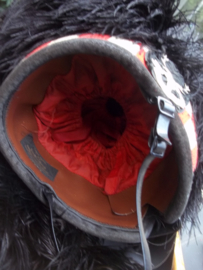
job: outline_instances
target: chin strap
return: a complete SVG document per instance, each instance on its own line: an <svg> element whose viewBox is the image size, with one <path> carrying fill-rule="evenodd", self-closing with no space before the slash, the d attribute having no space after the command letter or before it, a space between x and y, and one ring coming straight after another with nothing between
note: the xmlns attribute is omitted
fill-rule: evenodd
<svg viewBox="0 0 203 270"><path fill-rule="evenodd" d="M143 225L142 212L141 198L143 182L144 181L144 177L148 168L155 158L163 158L167 147L167 145L171 145L171 143L168 136L168 132L171 119L174 118L175 108L172 103L168 100L158 96L157 101L159 110L159 114L157 120L153 129L152 130L149 140L150 153L145 159L140 169L138 176L136 187L136 206L138 225L143 256L144 270L152 270L151 256L150 253L149 248L145 234Z"/></svg>
<svg viewBox="0 0 203 270"><path fill-rule="evenodd" d="M143 256L144 270L150 270L152 269L151 258L148 244L146 238L143 225L142 218L142 213L141 208L142 210L141 201L141 197L143 182L145 174L149 166L155 158L153 155L149 154L145 159L140 169L138 176L136 188L136 202L137 218L139 231L140 235L140 239L142 250Z"/></svg>

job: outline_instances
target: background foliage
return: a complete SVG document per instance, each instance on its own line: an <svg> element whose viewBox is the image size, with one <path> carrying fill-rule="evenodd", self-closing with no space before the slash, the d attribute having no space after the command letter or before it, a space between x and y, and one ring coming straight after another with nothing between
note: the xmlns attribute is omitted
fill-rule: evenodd
<svg viewBox="0 0 203 270"><path fill-rule="evenodd" d="M2 10L9 6L13 0L0 0L0 9Z"/></svg>
<svg viewBox="0 0 203 270"><path fill-rule="evenodd" d="M181 0L180 3L180 7L182 11L187 11L187 18L195 21L198 27L197 31L200 33L200 37L203 38L203 0Z"/></svg>

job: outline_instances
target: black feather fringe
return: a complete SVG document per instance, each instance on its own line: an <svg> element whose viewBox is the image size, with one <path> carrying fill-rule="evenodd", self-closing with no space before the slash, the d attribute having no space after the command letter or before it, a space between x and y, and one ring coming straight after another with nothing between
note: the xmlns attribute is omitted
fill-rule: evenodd
<svg viewBox="0 0 203 270"><path fill-rule="evenodd" d="M121 246L116 249L106 245L104 240L85 233L56 216L55 215L54 222L56 234L61 253L57 254L53 240L50 223L50 216L49 209L38 200L22 182L11 169L9 165L1 154L0 159L0 217L0 270L7 270L62 270L84 269L93 270L137 270L142 269L140 265L132 261L125 255L131 248L136 253L140 252L139 247L135 247L128 245Z"/></svg>
<svg viewBox="0 0 203 270"><path fill-rule="evenodd" d="M185 79L191 90L190 98L193 106L196 121L199 146L199 164L194 176L193 186L188 205L182 217L182 222L191 221L193 225L198 226L198 212L202 206L203 168L203 60L203 49L201 41L196 41L196 35L191 28L192 23L187 21L184 14L174 15L178 5L178 1L172 0L102 0L16 0L12 5L1 17L0 22L0 85L9 73L22 58L36 47L45 42L62 36L81 33L99 33L119 36L128 39L142 42L157 52L166 52L168 56L178 67ZM57 255L52 236L48 208L37 200L12 170L2 155L0 155L0 270L7 270L53 270L69 270L80 270L84 269L93 270L121 270L142 269L141 263L134 262L125 254L132 248L136 254L140 252L138 247L129 245L115 249L105 245L105 241L87 234L77 229L60 218L55 216L54 223L57 237L61 252Z"/></svg>

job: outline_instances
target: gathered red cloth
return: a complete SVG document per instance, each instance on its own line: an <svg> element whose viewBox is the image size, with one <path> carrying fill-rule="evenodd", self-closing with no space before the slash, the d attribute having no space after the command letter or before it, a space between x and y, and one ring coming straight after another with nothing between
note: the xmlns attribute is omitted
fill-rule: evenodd
<svg viewBox="0 0 203 270"><path fill-rule="evenodd" d="M123 67L113 60L108 58L91 55L77 55L72 58L71 68L68 74L64 76L60 75L56 76L48 87L44 98L41 104L37 105L33 109L38 125L38 137L40 142L53 157L61 163L69 170L83 177L93 184L103 189L106 194L114 194L134 185L135 185L140 167L144 159L149 153L148 141L151 129L155 122L157 111L156 106L149 105L143 97L135 80ZM146 178L151 172L153 168L151 166L146 175Z"/></svg>

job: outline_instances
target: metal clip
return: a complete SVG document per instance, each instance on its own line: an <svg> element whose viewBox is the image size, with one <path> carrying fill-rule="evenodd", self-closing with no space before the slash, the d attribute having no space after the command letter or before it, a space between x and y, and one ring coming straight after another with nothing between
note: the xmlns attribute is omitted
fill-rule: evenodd
<svg viewBox="0 0 203 270"><path fill-rule="evenodd" d="M173 104L168 100L162 97L157 97L157 102L159 110L159 114L154 127L151 132L149 140L150 153L155 156L161 158L164 156L167 145L171 145L171 143L168 136L168 132L171 119L174 118L175 108Z"/></svg>

